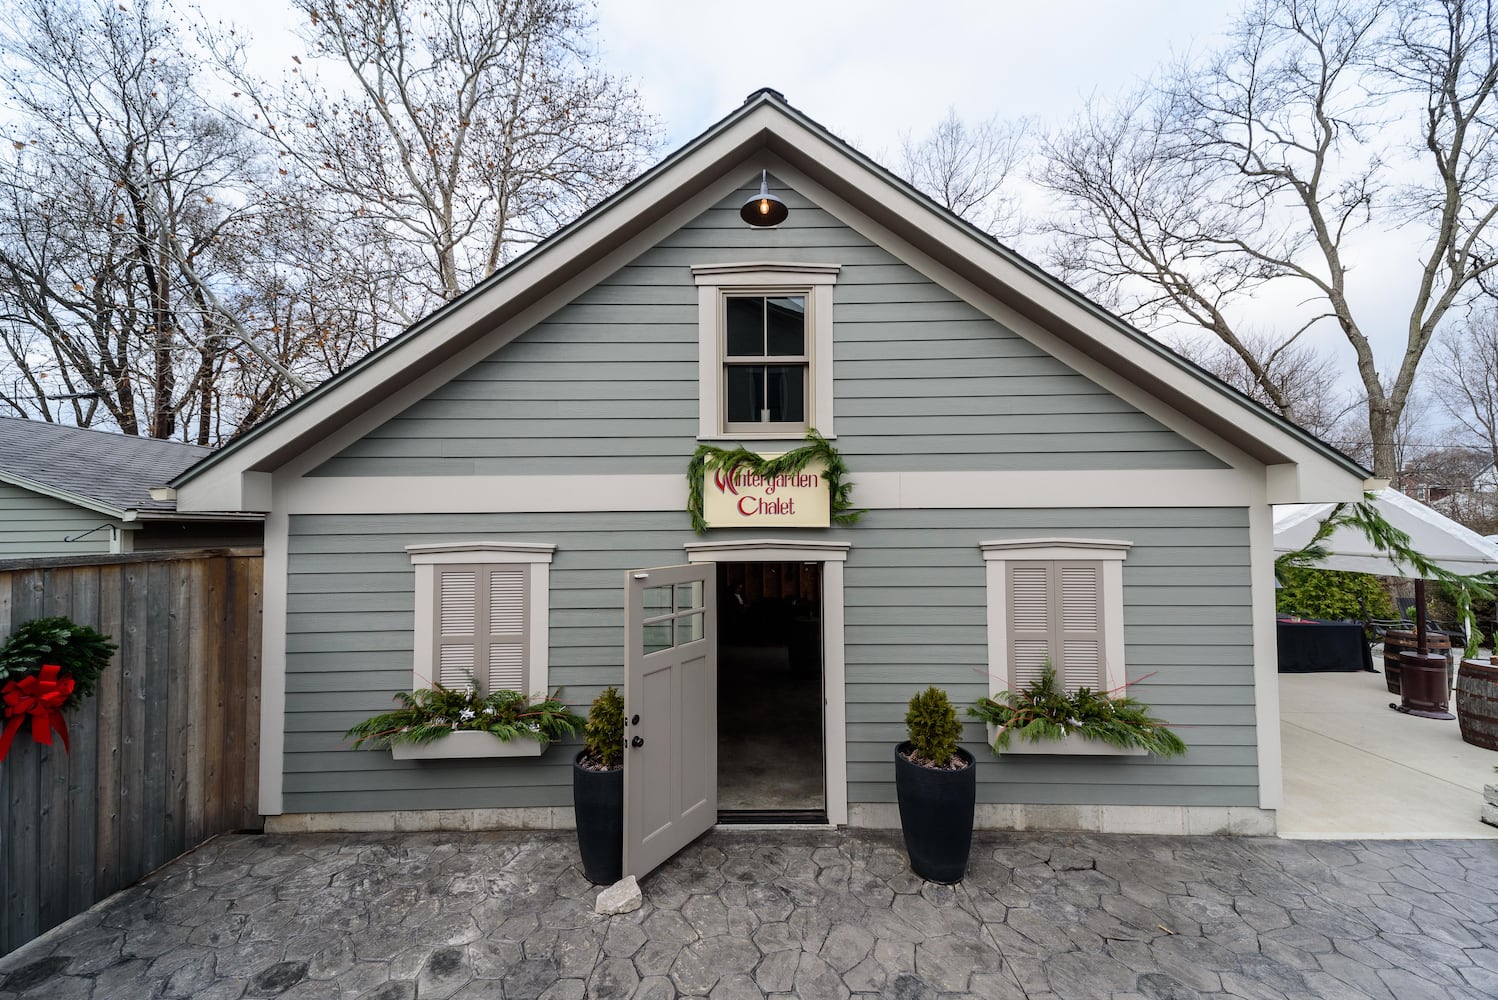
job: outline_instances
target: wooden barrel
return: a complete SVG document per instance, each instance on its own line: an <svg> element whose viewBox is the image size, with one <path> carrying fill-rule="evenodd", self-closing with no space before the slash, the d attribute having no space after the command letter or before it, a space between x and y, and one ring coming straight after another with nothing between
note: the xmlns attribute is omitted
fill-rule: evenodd
<svg viewBox="0 0 1498 1000"><path fill-rule="evenodd" d="M1386 633L1384 640L1384 670L1388 691L1393 694L1401 694L1399 653L1403 651L1413 651L1417 649L1417 635L1414 631L1392 630ZM1429 652L1445 655L1447 665L1447 685L1449 690L1454 680L1455 670L1449 637L1442 633L1427 631L1427 648Z"/></svg>
<svg viewBox="0 0 1498 1000"><path fill-rule="evenodd" d="M1457 675L1455 691L1456 708L1462 739L1471 745L1498 751L1498 666L1472 660L1463 660Z"/></svg>

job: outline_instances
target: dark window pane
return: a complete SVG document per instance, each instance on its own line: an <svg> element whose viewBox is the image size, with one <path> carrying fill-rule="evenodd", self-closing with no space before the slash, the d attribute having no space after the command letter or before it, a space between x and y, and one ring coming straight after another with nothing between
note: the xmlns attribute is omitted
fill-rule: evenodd
<svg viewBox="0 0 1498 1000"><path fill-rule="evenodd" d="M734 423L752 423L760 421L764 392L764 368L752 365L734 365L727 368L727 421Z"/></svg>
<svg viewBox="0 0 1498 1000"><path fill-rule="evenodd" d="M726 323L727 331L726 344L728 356L739 357L745 356L762 357L764 353L764 314L765 300L761 297L729 297L726 302Z"/></svg>
<svg viewBox="0 0 1498 1000"><path fill-rule="evenodd" d="M805 299L799 296L767 299L767 312L768 356L802 356L805 352Z"/></svg>
<svg viewBox="0 0 1498 1000"><path fill-rule="evenodd" d="M807 367L799 365L765 366L767 404L770 422L805 422L805 383Z"/></svg>

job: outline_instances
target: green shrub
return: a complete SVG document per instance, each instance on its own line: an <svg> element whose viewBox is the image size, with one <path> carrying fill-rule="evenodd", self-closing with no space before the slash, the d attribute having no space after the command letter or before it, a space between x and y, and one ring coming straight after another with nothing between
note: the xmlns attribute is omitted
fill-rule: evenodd
<svg viewBox="0 0 1498 1000"><path fill-rule="evenodd" d="M584 730L584 759L607 770L622 767L624 734L624 707L622 698L616 688L610 686L596 697L591 706Z"/></svg>
<svg viewBox="0 0 1498 1000"><path fill-rule="evenodd" d="M74 691L63 707L70 710L94 692L99 677L118 647L109 641L109 637L90 627L76 624L66 617L55 616L30 620L17 626L0 648L0 684L37 672L45 664L56 664L62 668L62 673L75 681Z"/></svg>
<svg viewBox="0 0 1498 1000"><path fill-rule="evenodd" d="M1291 613L1324 619L1363 621L1367 619L1390 619L1398 617L1388 593L1377 577L1369 574L1302 568L1287 568L1282 571L1282 588L1277 592L1276 607L1282 613Z"/></svg>
<svg viewBox="0 0 1498 1000"><path fill-rule="evenodd" d="M934 686L911 698L906 718L909 739L917 762L936 767L945 767L956 753L962 725L946 693Z"/></svg>

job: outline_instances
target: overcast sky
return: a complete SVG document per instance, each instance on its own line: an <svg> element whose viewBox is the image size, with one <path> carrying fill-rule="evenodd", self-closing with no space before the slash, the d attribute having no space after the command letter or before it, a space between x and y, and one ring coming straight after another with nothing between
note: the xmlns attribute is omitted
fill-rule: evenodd
<svg viewBox="0 0 1498 1000"><path fill-rule="evenodd" d="M764 0L744 5L689 0L600 0L595 45L604 71L630 78L662 125L666 152L678 147L741 104L746 95L766 85L782 92L791 104L876 160L893 164L903 133L925 134L952 107L964 121L1030 117L1042 128L1060 127L1093 96L1106 99L1141 85L1171 60L1219 47L1240 4L1232 0L1134 0L1128 4L1098 0L947 2ZM1349 287L1380 361L1393 366L1402 350L1404 320L1413 286L1411 241L1396 234L1370 231L1356 256ZM209 19L227 18L251 30L255 65L272 76L301 48L291 36L292 13L282 0L265 0L249 16L236 0L201 0ZM1261 298L1248 312L1254 326L1267 331L1284 326L1304 290L1287 287ZM1309 338L1321 350L1335 357L1349 389L1356 390L1352 351L1338 330L1324 323ZM1046 209L1031 198L1025 208L1033 217Z"/></svg>

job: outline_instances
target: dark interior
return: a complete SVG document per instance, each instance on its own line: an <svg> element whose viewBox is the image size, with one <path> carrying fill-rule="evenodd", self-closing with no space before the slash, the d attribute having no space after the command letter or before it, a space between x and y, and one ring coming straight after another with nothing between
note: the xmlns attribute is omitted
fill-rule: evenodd
<svg viewBox="0 0 1498 1000"><path fill-rule="evenodd" d="M721 822L826 822L823 733L821 565L817 563L719 563L718 795Z"/></svg>

